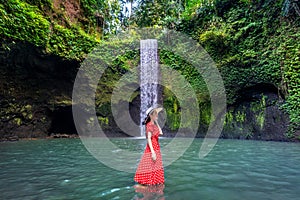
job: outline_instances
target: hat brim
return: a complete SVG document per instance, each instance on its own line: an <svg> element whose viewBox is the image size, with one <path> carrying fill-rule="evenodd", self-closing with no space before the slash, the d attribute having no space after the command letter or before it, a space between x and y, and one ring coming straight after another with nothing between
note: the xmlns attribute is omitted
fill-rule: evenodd
<svg viewBox="0 0 300 200"><path fill-rule="evenodd" d="M144 118L144 122L146 122L148 118L149 118L151 113L153 113L154 110L155 112L156 110L157 114L163 110L163 107L159 106L157 107L156 107L150 110L145 119Z"/></svg>
<svg viewBox="0 0 300 200"><path fill-rule="evenodd" d="M158 113L163 110L163 108L159 106L157 107L156 107L150 110L147 116L148 116L154 111L156 111Z"/></svg>
<svg viewBox="0 0 300 200"><path fill-rule="evenodd" d="M160 112L164 109L161 107L157 107L159 108L154 108L152 112L155 110L158 114Z"/></svg>

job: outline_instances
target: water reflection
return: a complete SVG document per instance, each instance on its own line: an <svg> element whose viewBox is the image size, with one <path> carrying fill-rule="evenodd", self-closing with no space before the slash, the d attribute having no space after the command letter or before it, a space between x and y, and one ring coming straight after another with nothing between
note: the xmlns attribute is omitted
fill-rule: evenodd
<svg viewBox="0 0 300 200"><path fill-rule="evenodd" d="M137 185L134 186L136 194L134 198L132 199L137 200L149 200L154 199L161 200L165 200L164 195L164 191L165 185L163 184L156 185L150 186L152 185L146 186L137 184Z"/></svg>

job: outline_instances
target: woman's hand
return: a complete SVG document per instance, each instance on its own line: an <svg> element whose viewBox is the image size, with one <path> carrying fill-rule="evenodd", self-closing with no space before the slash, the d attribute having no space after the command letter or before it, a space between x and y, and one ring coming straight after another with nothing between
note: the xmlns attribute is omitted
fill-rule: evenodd
<svg viewBox="0 0 300 200"><path fill-rule="evenodd" d="M154 152L152 152L152 160L155 161L156 161L156 153Z"/></svg>

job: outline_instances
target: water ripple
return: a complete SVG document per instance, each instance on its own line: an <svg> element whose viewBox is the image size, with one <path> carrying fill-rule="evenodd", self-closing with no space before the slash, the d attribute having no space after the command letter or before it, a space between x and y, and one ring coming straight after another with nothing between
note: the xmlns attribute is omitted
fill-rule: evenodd
<svg viewBox="0 0 300 200"><path fill-rule="evenodd" d="M297 199L300 195L300 144L250 141L220 140L208 156L202 159L198 159L198 153L202 140L196 139L191 146L183 156L165 169L165 184L164 195L165 199L184 199L241 200L263 199L282 200ZM68 199L139 199L146 195L136 192L134 188L133 174L117 171L102 164L90 155L78 139L59 139L55 140L22 141L15 143L0 143L0 187L1 199L44 199L49 200ZM112 139L114 143L125 149L143 151L145 140L121 139ZM162 146L169 143L170 139L161 140Z"/></svg>

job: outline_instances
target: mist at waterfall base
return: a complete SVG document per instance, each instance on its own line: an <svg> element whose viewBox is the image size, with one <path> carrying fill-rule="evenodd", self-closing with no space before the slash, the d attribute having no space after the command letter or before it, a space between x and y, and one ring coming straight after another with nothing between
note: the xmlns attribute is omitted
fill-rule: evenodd
<svg viewBox="0 0 300 200"><path fill-rule="evenodd" d="M269 142L238 140L224 140L220 139L212 151L204 159L199 159L198 154L202 139L195 139L191 146L187 150L182 157L165 168L165 186L163 194L158 194L162 198L174 200L180 199L231 200L251 200L255 199L264 200L294 200L299 198L300 192L300 144L292 143ZM121 172L106 166L93 157L86 149L80 139L57 139L53 140L20 141L15 143L1 143L0 148L0 180L0 187L1 199L41 199L45 200L62 199L141 199L147 196L151 199L158 199L157 196L142 193L134 188L133 173ZM121 148L125 147L142 154L146 143L145 139L113 138L109 140ZM162 149L172 140L168 138L161 138L160 142Z"/></svg>

